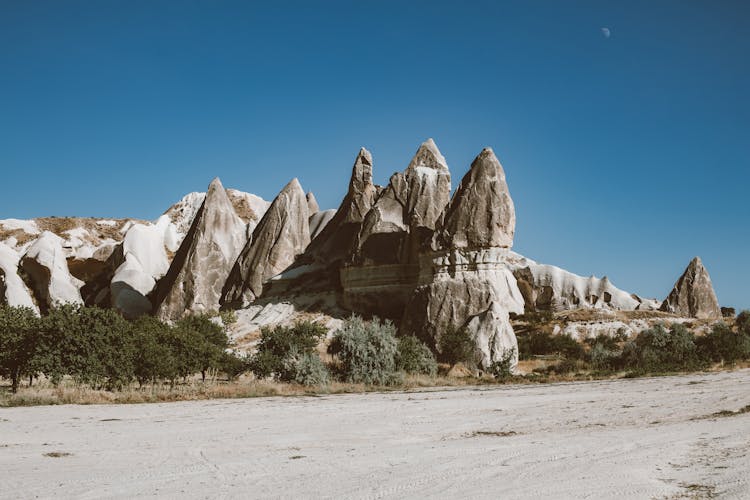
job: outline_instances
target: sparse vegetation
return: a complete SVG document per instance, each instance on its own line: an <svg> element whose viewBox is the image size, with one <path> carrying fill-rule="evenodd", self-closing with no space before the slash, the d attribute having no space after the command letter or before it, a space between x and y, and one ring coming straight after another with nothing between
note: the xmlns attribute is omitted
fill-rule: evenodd
<svg viewBox="0 0 750 500"><path fill-rule="evenodd" d="M603 334L580 342L567 335L554 335L543 317L524 318L527 328L518 328L519 357L526 360L526 376L511 375L512 351L482 372L474 372L462 379L439 376L434 353L416 337L397 337L394 325L386 321L367 321L355 316L347 319L329 343L330 361L325 363L318 350L327 330L321 325L309 321L263 329L256 354L245 356L232 352L222 322L208 316L188 317L171 326L149 316L128 323L114 311L64 304L40 319L29 309L0 306L0 374L10 380L9 391L0 395L0 405L10 405L103 402L135 402L293 394L327 393L505 382L531 383L680 372L731 365L747 366L750 356L750 313L742 311L734 324L716 323L704 335L697 335L684 324L658 324L629 339L623 330L612 336ZM438 343L444 372L455 363L476 364L474 342L465 330L447 330ZM245 371L253 371L255 379L238 379ZM217 379L218 373L226 374L226 383Z"/></svg>

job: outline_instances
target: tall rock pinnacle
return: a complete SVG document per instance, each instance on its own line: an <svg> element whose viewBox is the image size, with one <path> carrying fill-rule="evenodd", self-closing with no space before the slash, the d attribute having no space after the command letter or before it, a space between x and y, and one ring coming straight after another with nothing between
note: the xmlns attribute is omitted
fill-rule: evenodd
<svg viewBox="0 0 750 500"><path fill-rule="evenodd" d="M255 229L252 238L244 247L232 269L223 290L221 303L235 305L250 302L262 294L264 281L278 274L292 264L297 257L302 253L310 242L310 235L308 219L308 201L299 181L295 178L286 185L274 200Z"/></svg>
<svg viewBox="0 0 750 500"><path fill-rule="evenodd" d="M661 310L675 314L703 319L721 318L722 314L708 272L699 257L695 257L689 264L685 271L675 284L672 290L661 306Z"/></svg>
<svg viewBox="0 0 750 500"><path fill-rule="evenodd" d="M431 236L436 224L450 197L450 173L443 157L432 139L428 139L418 149L405 171L391 176L389 183L365 218L360 232L357 260L363 263L385 264L402 263L415 263L420 248Z"/></svg>
<svg viewBox="0 0 750 500"><path fill-rule="evenodd" d="M366 214L372 208L376 195L376 189L372 181L372 156L365 148L361 148L354 163L347 193L335 214L322 231L312 242L306 252L306 259L312 261L328 264L345 259L350 255L355 247L359 231Z"/></svg>
<svg viewBox="0 0 750 500"><path fill-rule="evenodd" d="M444 248L461 248L470 249L494 247L510 248L513 243L516 219L514 205L506 181L504 170L491 148L485 148L474 160L469 171L462 180L445 212L437 243Z"/></svg>
<svg viewBox="0 0 750 500"><path fill-rule="evenodd" d="M187 312L202 312L218 310L222 288L240 250L246 241L245 224L237 215L225 189L217 177L210 184L204 201L197 213L188 232L176 254L165 277L158 283L155 302L157 315L163 319L177 319Z"/></svg>

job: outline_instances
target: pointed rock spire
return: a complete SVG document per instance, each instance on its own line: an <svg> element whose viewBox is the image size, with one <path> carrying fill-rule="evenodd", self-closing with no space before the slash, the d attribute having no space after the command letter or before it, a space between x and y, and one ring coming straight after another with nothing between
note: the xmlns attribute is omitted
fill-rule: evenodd
<svg viewBox="0 0 750 500"><path fill-rule="evenodd" d="M462 180L444 214L443 221L439 236L439 245L445 248L465 248L472 249L492 247L504 247L508 248L512 247L516 220L514 205L506 181L504 170L491 148L485 148L474 160L469 171Z"/></svg>
<svg viewBox="0 0 750 500"><path fill-rule="evenodd" d="M204 200L166 275L158 284L155 302L157 315L163 319L177 319L187 312L203 312L218 310L222 288L240 250L246 241L245 224L236 213L227 193L219 179L215 178L209 186Z"/></svg>
<svg viewBox="0 0 750 500"><path fill-rule="evenodd" d="M373 204L376 196L376 189L372 181L372 170L373 166L372 157L368 150L361 148L354 162L349 183L348 191L335 214L313 241L306 252L306 259L328 264L347 258L356 246L356 240L363 220Z"/></svg>
<svg viewBox="0 0 750 500"><path fill-rule="evenodd" d="M713 319L723 317L708 272L699 257L695 257L689 264L685 271L675 284L672 290L661 306L661 310L684 316L693 317L701 319Z"/></svg>
<svg viewBox="0 0 750 500"><path fill-rule="evenodd" d="M445 159L439 150L433 139L431 137L421 144L408 166L406 170L413 170L419 167L425 167L440 171L447 171L448 167Z"/></svg>
<svg viewBox="0 0 750 500"><path fill-rule="evenodd" d="M451 179L447 164L443 156L432 139L428 139L418 149L406 170L405 174L408 184L408 191L406 208L407 214L407 222L413 230L417 228L426 228L433 231L440 215L449 201L451 188Z"/></svg>
<svg viewBox="0 0 750 500"><path fill-rule="evenodd" d="M310 241L307 198L298 180L294 178L278 194L253 232L252 239L245 245L235 263L223 289L221 303L235 305L251 302L261 295L264 282L278 274L292 264L298 255L302 254Z"/></svg>
<svg viewBox="0 0 750 500"><path fill-rule="evenodd" d="M450 197L450 174L445 160L432 139L428 139L419 148L404 172L395 174L366 217L360 234L357 260L361 262L382 263L415 263L417 255L425 240L429 241L436 224Z"/></svg>

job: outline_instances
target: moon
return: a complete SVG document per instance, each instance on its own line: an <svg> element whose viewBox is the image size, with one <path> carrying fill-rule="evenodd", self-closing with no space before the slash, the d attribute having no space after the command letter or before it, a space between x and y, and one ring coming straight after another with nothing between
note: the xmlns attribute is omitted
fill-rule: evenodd
<svg viewBox="0 0 750 500"><path fill-rule="evenodd" d="M606 27L602 27L601 30L602 33L605 38L610 38L611 34L610 29Z"/></svg>

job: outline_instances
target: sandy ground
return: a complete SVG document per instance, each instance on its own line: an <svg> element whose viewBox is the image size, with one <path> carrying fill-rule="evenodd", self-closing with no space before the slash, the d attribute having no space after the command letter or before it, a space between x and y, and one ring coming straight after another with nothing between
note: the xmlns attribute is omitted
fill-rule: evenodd
<svg viewBox="0 0 750 500"><path fill-rule="evenodd" d="M0 497L134 498L143 496L209 498L323 497L338 498L674 498L705 497L750 498L750 413L721 417L710 416L721 409L734 411L750 403L750 370L712 374L627 380L399 393L209 401L140 405L65 406L0 409Z"/></svg>

